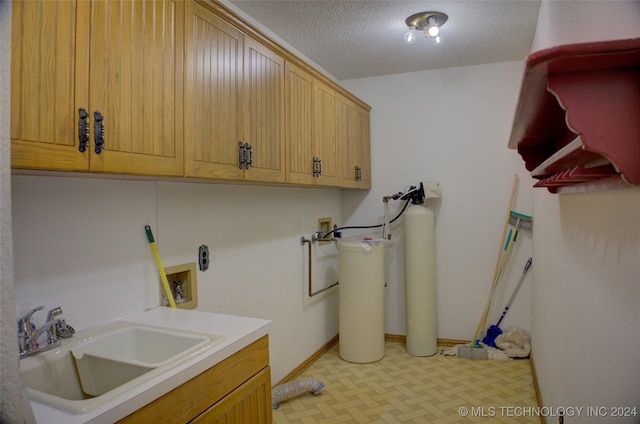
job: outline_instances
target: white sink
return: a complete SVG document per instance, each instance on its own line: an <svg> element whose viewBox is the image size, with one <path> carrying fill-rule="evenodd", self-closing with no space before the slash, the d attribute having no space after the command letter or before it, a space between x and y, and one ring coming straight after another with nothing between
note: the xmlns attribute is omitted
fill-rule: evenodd
<svg viewBox="0 0 640 424"><path fill-rule="evenodd" d="M35 400L50 406L77 414L87 412L176 366L188 359L227 339L223 336L215 336L181 331L177 331L139 324L119 322L82 334L77 334L72 339L64 340L61 348L45 352L20 360L21 372L30 397Z"/></svg>
<svg viewBox="0 0 640 424"><path fill-rule="evenodd" d="M83 355L87 354L135 363L158 366L191 349L201 345L210 340L210 336L190 333L180 332L145 326L137 325L116 330L97 337L92 341L72 349L74 356L78 359L82 359Z"/></svg>

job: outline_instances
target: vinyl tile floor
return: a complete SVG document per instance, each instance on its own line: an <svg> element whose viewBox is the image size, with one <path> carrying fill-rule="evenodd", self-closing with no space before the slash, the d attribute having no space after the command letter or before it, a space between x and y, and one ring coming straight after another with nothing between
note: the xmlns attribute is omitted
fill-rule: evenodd
<svg viewBox="0 0 640 424"><path fill-rule="evenodd" d="M529 360L520 359L503 362L491 360L474 360L437 354L431 357L415 357L408 354L404 342L385 341L385 356L379 361L368 364L355 364L344 361L339 357L339 344L335 345L307 368L299 377L310 377L324 383L325 387L316 395L305 393L281 402L279 408L273 411L273 424L352 423L534 423L538 424L542 421L537 414L538 407Z"/></svg>

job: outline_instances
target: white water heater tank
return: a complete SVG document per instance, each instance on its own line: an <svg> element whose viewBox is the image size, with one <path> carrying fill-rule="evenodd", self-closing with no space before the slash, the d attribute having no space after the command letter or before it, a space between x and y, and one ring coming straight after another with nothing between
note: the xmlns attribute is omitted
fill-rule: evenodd
<svg viewBox="0 0 640 424"><path fill-rule="evenodd" d="M339 258L339 355L344 360L355 363L370 363L384 358L385 329L384 299L385 283L385 245L382 240L372 241L347 240L338 242Z"/></svg>
<svg viewBox="0 0 640 424"><path fill-rule="evenodd" d="M414 356L431 356L437 353L437 319L436 294L435 241L434 235L435 227L434 212L428 207L423 204L412 204L403 215L404 262L405 284L406 324L406 344L407 352Z"/></svg>

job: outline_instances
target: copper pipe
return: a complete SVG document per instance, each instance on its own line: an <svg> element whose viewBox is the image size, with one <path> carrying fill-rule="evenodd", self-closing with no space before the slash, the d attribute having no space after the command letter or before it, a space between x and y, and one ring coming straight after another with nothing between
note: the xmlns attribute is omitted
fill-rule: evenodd
<svg viewBox="0 0 640 424"><path fill-rule="evenodd" d="M300 240L301 245L308 244L308 293L309 297L312 297L338 285L340 281L337 281L333 284L329 286L319 290L313 293L312 286L312 240L307 239L303 236Z"/></svg>

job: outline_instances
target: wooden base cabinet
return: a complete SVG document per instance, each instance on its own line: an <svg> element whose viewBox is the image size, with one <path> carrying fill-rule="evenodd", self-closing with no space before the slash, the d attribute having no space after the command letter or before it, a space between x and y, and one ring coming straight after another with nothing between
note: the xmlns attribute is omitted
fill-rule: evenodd
<svg viewBox="0 0 640 424"><path fill-rule="evenodd" d="M268 336L265 336L228 358L156 400L123 419L119 423L167 423L176 424L183 423L272 424L271 393L271 383L268 350Z"/></svg>
<svg viewBox="0 0 640 424"><path fill-rule="evenodd" d="M270 394L268 397L266 392L270 392L270 376L269 369L265 369L252 378L223 399L208 409L197 417L191 422L195 424L208 424L212 423L229 424L264 424L271 423L272 409L270 401Z"/></svg>

